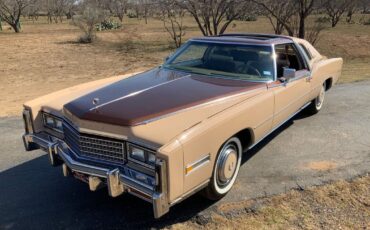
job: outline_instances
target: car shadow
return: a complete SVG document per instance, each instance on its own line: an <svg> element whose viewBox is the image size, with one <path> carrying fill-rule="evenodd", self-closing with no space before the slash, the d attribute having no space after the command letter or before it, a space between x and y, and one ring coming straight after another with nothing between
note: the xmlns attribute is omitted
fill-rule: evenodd
<svg viewBox="0 0 370 230"><path fill-rule="evenodd" d="M276 137L285 130L294 124L294 121L304 119L311 116L304 112L306 111L301 111L301 112L297 114L278 128L271 133L255 146L251 149L247 151L243 154L242 161L242 165L246 163L264 147L269 143Z"/></svg>
<svg viewBox="0 0 370 230"><path fill-rule="evenodd" d="M158 220L154 219L151 204L133 196L128 194L115 198L109 197L107 190L103 189L95 192L91 192L86 184L71 178L66 178L62 176L61 167L55 168L50 166L46 155L45 155L0 173L0 229L27 229L31 228L42 229L84 229L151 228L161 228L176 223L188 220L209 207L214 203L203 198L197 194L171 208L170 212Z"/></svg>
<svg viewBox="0 0 370 230"><path fill-rule="evenodd" d="M106 188L92 193L86 184L77 180L63 177L61 167L55 168L50 166L46 155L44 155L9 169L0 173L0 229L27 229L31 228L44 229L97 229L106 228L110 229L133 228L160 228L191 219L201 212L214 206L215 202L204 199L201 195L196 194L171 208L168 214L159 219L154 219L151 204L128 194L115 198L109 197ZM294 119L299 119L303 115L298 115L275 131L243 156L243 165L247 162L274 138L294 123Z"/></svg>

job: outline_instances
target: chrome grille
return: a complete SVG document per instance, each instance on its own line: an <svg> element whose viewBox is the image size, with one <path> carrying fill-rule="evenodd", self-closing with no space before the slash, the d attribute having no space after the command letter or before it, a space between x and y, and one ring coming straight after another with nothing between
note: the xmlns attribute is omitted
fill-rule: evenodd
<svg viewBox="0 0 370 230"><path fill-rule="evenodd" d="M66 144L70 147L72 151L80 157L93 159L102 160L115 163L124 163L125 143L122 141L103 137L95 136L87 134L80 133L68 123L64 122L63 127L64 135Z"/></svg>

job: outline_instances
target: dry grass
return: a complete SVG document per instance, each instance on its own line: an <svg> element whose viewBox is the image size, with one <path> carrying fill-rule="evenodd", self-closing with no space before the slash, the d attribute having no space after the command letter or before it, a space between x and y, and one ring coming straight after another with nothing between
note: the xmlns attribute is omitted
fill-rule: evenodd
<svg viewBox="0 0 370 230"><path fill-rule="evenodd" d="M198 229L200 228L205 229L370 229L370 175L357 179L351 182L345 181L341 181L331 184L319 187L314 187L304 191L292 191L286 194L276 196L259 200L236 204L234 210L225 212L225 209L221 206L216 213L212 214L209 220L199 221L195 220L182 223L171 226L171 229L181 230Z"/></svg>
<svg viewBox="0 0 370 230"><path fill-rule="evenodd" d="M19 115L25 101L50 92L80 83L111 76L141 70L148 69L160 64L165 56L172 52L169 39L160 22L155 20L150 20L148 25L135 19L125 19L125 25L122 30L98 33L99 40L95 43L87 45L75 43L80 34L79 30L67 23L55 25L48 25L44 20L33 24L29 22L23 22L24 31L19 34L8 31L0 32L0 45L1 49L0 62L0 116L8 116ZM336 229L342 228L351 229L370 228L370 176L351 182L342 181L322 187L309 189L303 192L293 191L287 194L256 201L246 201L233 206L228 211L226 207L219 207L219 213L212 216L212 221L202 226L194 222L190 222L174 225L174 229L204 228L211 229L229 228L258 229L273 229L300 228L315 229L319 228ZM349 82L370 79L370 26L339 24L337 28L325 30L317 46L321 53L330 57L344 56L345 62L341 82ZM256 22L236 22L227 32L272 32L271 27L266 19L261 18ZM186 18L187 31L186 38L201 35L191 18ZM232 213L236 210L242 210L236 215Z"/></svg>
<svg viewBox="0 0 370 230"><path fill-rule="evenodd" d="M0 34L0 45L1 49L0 62L0 108L1 106L0 116L11 116L20 114L23 102L50 92L80 83L124 73L151 68L162 63L163 58L173 51L171 44L161 22L153 19L146 25L143 20L131 19L125 19L124 28L118 31L98 33L99 41L93 44L79 44L75 43L80 34L79 30L66 22L62 24L52 25L47 24L45 20L41 19L35 23L24 21L23 26L23 33L16 34L6 28ZM369 26L340 24L337 28L325 31L317 47L324 54L331 57L341 56L346 59L341 82L351 82L370 78L370 33ZM227 32L272 32L271 27L266 19L261 18L256 22L235 22ZM201 36L192 18L186 18L187 32L185 37Z"/></svg>

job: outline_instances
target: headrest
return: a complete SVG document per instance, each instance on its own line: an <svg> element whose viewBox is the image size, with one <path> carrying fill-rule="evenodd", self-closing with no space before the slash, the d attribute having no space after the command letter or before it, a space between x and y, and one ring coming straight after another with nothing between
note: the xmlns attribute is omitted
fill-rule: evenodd
<svg viewBox="0 0 370 230"><path fill-rule="evenodd" d="M257 52L250 51L234 50L231 53L235 61L247 62L250 61L257 61L259 60L259 56Z"/></svg>
<svg viewBox="0 0 370 230"><path fill-rule="evenodd" d="M208 63L209 68L214 69L212 70L227 71L233 71L235 67L235 64L232 57L220 55L214 55L214 54L209 56Z"/></svg>

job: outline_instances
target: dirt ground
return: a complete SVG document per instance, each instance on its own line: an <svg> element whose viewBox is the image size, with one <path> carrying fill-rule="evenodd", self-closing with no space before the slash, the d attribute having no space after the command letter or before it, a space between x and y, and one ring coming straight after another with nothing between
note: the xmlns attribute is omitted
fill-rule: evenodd
<svg viewBox="0 0 370 230"><path fill-rule="evenodd" d="M276 196L269 198L254 200L250 200L222 206L213 214L207 218L194 218L193 220L171 226L171 229L181 230L198 229L200 228L205 229L370 229L370 176L365 176L352 181L341 181L319 187L313 187L303 191L293 190L286 194Z"/></svg>
<svg viewBox="0 0 370 230"><path fill-rule="evenodd" d="M111 32L98 32L99 41L93 44L79 44L75 42L80 34L79 30L67 21L61 24L47 24L43 18L34 23L27 21L23 22L23 33L16 34L4 26L4 31L0 33L0 99L0 117L19 115L22 109L22 104L28 100L48 93L84 82L130 72L149 69L162 63L163 59L174 50L161 22L153 19L147 24L142 20L132 19L125 19L123 29ZM340 56L346 58L341 82L347 82L370 79L370 27L362 25L349 25L342 23L336 28L326 30L322 35L317 47L325 55L332 57ZM269 23L266 18L259 18L257 22L236 22L229 28L228 32L273 32ZM198 29L191 18L186 18L185 23L187 27L186 38L200 36Z"/></svg>
<svg viewBox="0 0 370 230"><path fill-rule="evenodd" d="M160 21L152 20L146 25L143 20L131 19L125 19L123 29L111 32L98 32L99 40L93 44L79 44L75 42L80 34L79 30L66 22L59 24L47 24L45 20L41 19L37 22L23 22L23 32L18 35L4 27L4 31L0 33L0 108L0 117L20 115L23 103L28 100L51 92L81 83L102 78L151 68L160 64L166 56L174 51ZM370 176L365 176L352 181L342 181L320 187L316 187L301 191L292 191L285 194L273 197L242 202L228 206L221 207L208 219L199 219L195 218L190 221L172 226L173 229L194 229L198 228L215 229L225 228L262 229L295 229L299 228L312 229L370 229ZM358 81L370 79L370 27L362 25L349 25L342 23L337 28L325 30L316 46L321 53L329 57L343 57L345 61L341 83ZM266 19L260 17L257 22L235 22L227 32L272 32L272 28ZM191 18L186 18L187 29L186 38L201 35ZM325 170L336 166L326 162L322 162L318 164L307 165L308 169Z"/></svg>

